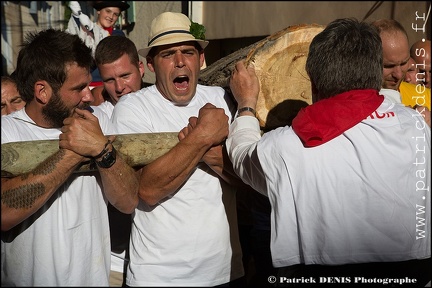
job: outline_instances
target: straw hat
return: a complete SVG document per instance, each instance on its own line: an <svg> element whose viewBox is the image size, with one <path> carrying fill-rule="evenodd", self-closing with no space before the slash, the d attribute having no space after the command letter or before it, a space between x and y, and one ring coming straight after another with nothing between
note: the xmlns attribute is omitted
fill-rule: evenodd
<svg viewBox="0 0 432 288"><path fill-rule="evenodd" d="M94 1L93 6L97 11L107 7L117 7L122 11L126 10L131 6L125 2L127 1Z"/></svg>
<svg viewBox="0 0 432 288"><path fill-rule="evenodd" d="M158 46L177 43L189 41L194 41L198 42L203 49L207 46L209 42L201 39L197 39L191 34L190 29L192 21L185 15L181 13L168 12L164 12L156 17L152 22L150 32L148 46L138 51L141 56L146 57L151 48Z"/></svg>

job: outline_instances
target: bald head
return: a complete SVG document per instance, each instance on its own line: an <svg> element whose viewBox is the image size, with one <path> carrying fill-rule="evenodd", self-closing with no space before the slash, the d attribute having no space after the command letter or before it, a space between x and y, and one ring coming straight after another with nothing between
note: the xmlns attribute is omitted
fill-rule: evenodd
<svg viewBox="0 0 432 288"><path fill-rule="evenodd" d="M370 23L378 29L381 38L383 50L383 80L382 87L387 89L398 90L400 84L404 78L409 66L408 63L410 58L408 37L406 31L400 23L391 19L380 19Z"/></svg>
<svg viewBox="0 0 432 288"><path fill-rule="evenodd" d="M417 78L419 79L418 83L423 83L426 87L431 88L431 40L424 40L426 41L419 40L414 43L411 47L410 52L411 57L413 58L416 63L417 68L418 72Z"/></svg>
<svg viewBox="0 0 432 288"><path fill-rule="evenodd" d="M409 45L408 40L404 33L397 31L384 31L380 33L383 49L383 88L398 90L400 84L404 78L406 73L408 69L408 62L410 58L409 51Z"/></svg>

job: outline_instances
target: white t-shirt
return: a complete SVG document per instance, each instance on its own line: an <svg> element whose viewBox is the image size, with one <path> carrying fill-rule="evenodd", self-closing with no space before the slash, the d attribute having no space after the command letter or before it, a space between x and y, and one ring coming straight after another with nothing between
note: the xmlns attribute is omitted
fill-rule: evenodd
<svg viewBox="0 0 432 288"><path fill-rule="evenodd" d="M391 89L383 88L379 91L379 94L383 95L394 103L396 103L400 104L401 102L401 96L399 91Z"/></svg>
<svg viewBox="0 0 432 288"><path fill-rule="evenodd" d="M83 174L74 172L41 209L23 222L7 232L2 232L1 251L1 276L2 286L108 286L110 263L110 239L107 210L107 201L101 190L100 179L97 172ZM26 113L24 108L1 118L1 143L36 140L58 139L61 129L47 129L36 126L30 117ZM102 130L106 134L115 134L108 117L102 111L95 108L94 114L98 117Z"/></svg>
<svg viewBox="0 0 432 288"><path fill-rule="evenodd" d="M130 260L126 256L126 250L124 250L120 252L111 251L111 271L119 272L124 274L124 268ZM111 117L114 107L112 103L108 101L103 101L100 105L96 106L103 111L110 117ZM113 225L119 225L119 223L114 221L118 215L115 213L111 213L113 214L109 215L110 227ZM119 237L119 239L123 239L125 235L118 235L113 232L110 237ZM130 220L129 222L123 223L120 225L129 225ZM120 217L119 220L123 220ZM117 229L116 232L120 232ZM110 214L110 210L109 211Z"/></svg>
<svg viewBox="0 0 432 288"><path fill-rule="evenodd" d="M101 104L96 107L98 107L102 110L110 117L111 117L114 107L114 105L110 102L106 100L105 101L101 103Z"/></svg>
<svg viewBox="0 0 432 288"><path fill-rule="evenodd" d="M266 133L261 137L258 121L252 116L240 116L232 123L226 144L229 155L239 176L259 192L268 196L272 206L271 219L271 250L274 267L281 267L302 263L336 265L348 263L387 262L426 258L431 256L431 223L430 219L431 207L430 187L431 181L431 131L418 112L385 99L376 112L339 136L319 146L306 149L291 127L282 127Z"/></svg>
<svg viewBox="0 0 432 288"><path fill-rule="evenodd" d="M235 193L234 188L219 179L206 164L199 164L182 187L168 199L162 201L157 205L150 207L141 200L133 216L133 221L130 246L130 261L127 273L127 286L214 286L229 282L244 275L237 229ZM223 88L198 85L196 95L187 106L177 106L163 97L154 85L122 97L116 105L111 119L120 133L178 132L188 124L189 117L198 115L199 109L209 102L220 108L224 108L230 120L234 106L228 107ZM222 192L224 196L226 208L222 200ZM235 229L230 230L229 221ZM229 212L228 216L225 209Z"/></svg>

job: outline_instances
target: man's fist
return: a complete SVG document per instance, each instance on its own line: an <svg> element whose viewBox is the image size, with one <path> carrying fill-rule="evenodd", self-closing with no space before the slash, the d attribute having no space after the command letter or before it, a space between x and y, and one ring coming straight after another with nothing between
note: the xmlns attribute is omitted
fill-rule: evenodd
<svg viewBox="0 0 432 288"><path fill-rule="evenodd" d="M69 8L71 9L73 16L77 17L78 18L81 13L81 9L80 5L78 1L70 1L69 4Z"/></svg>

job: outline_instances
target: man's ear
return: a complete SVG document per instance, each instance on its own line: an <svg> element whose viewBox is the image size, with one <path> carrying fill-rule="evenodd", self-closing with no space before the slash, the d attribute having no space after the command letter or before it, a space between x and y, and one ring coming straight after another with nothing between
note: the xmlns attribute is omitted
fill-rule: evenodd
<svg viewBox="0 0 432 288"><path fill-rule="evenodd" d="M145 69L144 65L142 61L139 61L138 66L141 76L141 78L143 78L145 73Z"/></svg>
<svg viewBox="0 0 432 288"><path fill-rule="evenodd" d="M155 72L153 64L153 60L152 57L148 56L146 57L147 67L148 67L150 71L154 73Z"/></svg>
<svg viewBox="0 0 432 288"><path fill-rule="evenodd" d="M38 80L34 85L34 93L35 97L39 104L40 103L44 104L48 103L52 95L52 89L50 85L45 81L43 80Z"/></svg>
<svg viewBox="0 0 432 288"><path fill-rule="evenodd" d="M201 70L206 68L207 66L206 64L204 51L202 51L199 56L200 58L200 68Z"/></svg>

